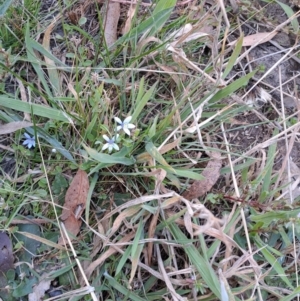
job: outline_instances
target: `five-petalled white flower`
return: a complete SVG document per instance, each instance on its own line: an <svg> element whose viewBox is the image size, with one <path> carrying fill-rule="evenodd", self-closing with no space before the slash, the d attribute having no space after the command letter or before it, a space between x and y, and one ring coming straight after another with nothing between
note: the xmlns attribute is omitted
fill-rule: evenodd
<svg viewBox="0 0 300 301"><path fill-rule="evenodd" d="M24 135L26 139L23 143L24 146L27 146L28 149L31 149L33 147L34 149L35 145L35 138L33 135L32 138L29 134L25 133Z"/></svg>
<svg viewBox="0 0 300 301"><path fill-rule="evenodd" d="M114 149L118 151L119 149L118 145L116 144L117 138L118 140L119 135L113 136L115 137L110 138L106 135L103 135L104 141L105 139L107 143L104 144L102 148L102 151L106 150L107 148L109 153Z"/></svg>
<svg viewBox="0 0 300 301"><path fill-rule="evenodd" d="M122 129L126 134L130 136L130 130L135 128L135 125L130 123L132 116L127 116L123 122L120 118L116 117L114 117L115 121L119 124L117 127L117 131L120 131Z"/></svg>

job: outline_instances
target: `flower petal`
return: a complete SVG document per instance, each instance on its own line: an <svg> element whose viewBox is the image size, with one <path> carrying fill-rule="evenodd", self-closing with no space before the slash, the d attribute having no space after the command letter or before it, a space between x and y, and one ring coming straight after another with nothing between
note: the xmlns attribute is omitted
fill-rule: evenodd
<svg viewBox="0 0 300 301"><path fill-rule="evenodd" d="M114 117L115 121L120 124L124 124L123 123L120 118L116 117Z"/></svg>
<svg viewBox="0 0 300 301"><path fill-rule="evenodd" d="M126 117L123 123L126 124L130 123L130 122L132 118L132 116L127 116L129 117Z"/></svg>
<svg viewBox="0 0 300 301"><path fill-rule="evenodd" d="M105 146L102 147L102 151L106 150L109 146L109 144L107 143L103 145Z"/></svg>
<svg viewBox="0 0 300 301"><path fill-rule="evenodd" d="M124 127L123 129L126 134L130 136L130 132L128 128L126 127L127 128Z"/></svg>
<svg viewBox="0 0 300 301"><path fill-rule="evenodd" d="M116 144L114 144L112 145L114 149L118 151L119 150L119 146Z"/></svg>
<svg viewBox="0 0 300 301"><path fill-rule="evenodd" d="M25 133L24 132L24 136L28 139L31 139L31 136L29 134Z"/></svg>
<svg viewBox="0 0 300 301"><path fill-rule="evenodd" d="M105 139L108 143L110 140L110 139L107 135L103 135L104 141Z"/></svg>
<svg viewBox="0 0 300 301"><path fill-rule="evenodd" d="M120 131L122 128L122 126L118 125L120 126L117 126L116 130L117 128L117 131Z"/></svg>
<svg viewBox="0 0 300 301"><path fill-rule="evenodd" d="M134 129L135 127L135 125L133 124L128 124L127 127L129 129Z"/></svg>
<svg viewBox="0 0 300 301"><path fill-rule="evenodd" d="M29 144L30 143L29 140L25 140L22 144L22 145L26 145L25 146Z"/></svg>

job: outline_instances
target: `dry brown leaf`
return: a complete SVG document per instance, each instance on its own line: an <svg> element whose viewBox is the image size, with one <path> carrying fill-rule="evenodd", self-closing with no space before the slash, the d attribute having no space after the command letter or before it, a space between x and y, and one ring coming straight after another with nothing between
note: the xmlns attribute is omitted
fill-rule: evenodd
<svg viewBox="0 0 300 301"><path fill-rule="evenodd" d="M17 81L19 85L19 87L21 99L23 102L27 103L28 101L26 90L24 85L22 81L21 80L21 79L16 78ZM24 119L28 121L29 122L31 122L31 114L29 113L24 112Z"/></svg>
<svg viewBox="0 0 300 301"><path fill-rule="evenodd" d="M193 234L193 229L192 225L191 216L188 211L186 211L183 219L184 220L184 224L186 229L190 235L193 240L194 235Z"/></svg>
<svg viewBox="0 0 300 301"><path fill-rule="evenodd" d="M80 229L81 224L81 220L80 218L85 208L89 189L89 182L87 173L84 171L79 169L73 180L70 185L66 193L64 207L62 212L61 219L64 223L67 231L75 236L77 235ZM59 240L59 243L63 243L62 236Z"/></svg>
<svg viewBox="0 0 300 301"><path fill-rule="evenodd" d="M108 48L112 45L114 44L117 39L117 28L120 15L120 3L109 2L107 5L107 9L105 13L105 18L104 25L105 23L104 30L104 35L106 43Z"/></svg>
<svg viewBox="0 0 300 301"><path fill-rule="evenodd" d="M244 37L242 46L249 46L258 45L269 41L279 32L273 31L275 32L266 32L258 33ZM235 40L229 43L227 44L230 46L234 45L237 41L238 40Z"/></svg>
<svg viewBox="0 0 300 301"><path fill-rule="evenodd" d="M7 134L17 131L17 130L32 126L33 124L29 122L25 121L19 121L15 122L11 122L4 125L0 125L0 135Z"/></svg>
<svg viewBox="0 0 300 301"><path fill-rule="evenodd" d="M183 197L189 200L200 197L206 193L211 190L211 189L218 179L220 175L220 170L222 166L222 162L220 153L214 152L211 155L211 159L208 163L205 169L203 170L202 175L206 179L202 180L195 180L193 184L183 193Z"/></svg>

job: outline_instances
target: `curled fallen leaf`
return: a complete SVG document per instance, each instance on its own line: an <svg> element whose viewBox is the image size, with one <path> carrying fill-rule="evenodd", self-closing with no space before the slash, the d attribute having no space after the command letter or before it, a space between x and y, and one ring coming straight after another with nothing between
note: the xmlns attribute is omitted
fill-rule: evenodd
<svg viewBox="0 0 300 301"><path fill-rule="evenodd" d="M211 190L211 189L218 179L220 175L220 170L222 166L222 162L220 153L214 151L211 155L211 159L208 163L206 167L201 174L206 178L202 180L198 180L194 181L192 185L184 192L182 196L187 199L190 200L196 198L198 198L203 195L207 192Z"/></svg>
<svg viewBox="0 0 300 301"><path fill-rule="evenodd" d="M78 171L70 185L66 193L65 199L64 208L62 212L61 219L64 223L65 227L68 232L74 236L78 234L81 224L81 220L80 218L85 208L89 189L89 183L88 176L86 172L82 170L78 170ZM59 244L63 243L62 236L59 240Z"/></svg>

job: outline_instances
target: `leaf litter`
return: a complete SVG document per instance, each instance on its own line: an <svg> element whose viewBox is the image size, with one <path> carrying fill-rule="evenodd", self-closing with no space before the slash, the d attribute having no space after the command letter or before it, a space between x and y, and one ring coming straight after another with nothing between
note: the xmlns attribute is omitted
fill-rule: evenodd
<svg viewBox="0 0 300 301"><path fill-rule="evenodd" d="M198 180L194 181L192 185L184 192L182 196L187 199L190 200L201 197L202 196L206 193L210 191L213 186L217 181L219 178L220 174L220 170L222 166L221 154L218 152L212 152L211 154L211 158L204 170L203 169L202 175L205 179L201 180Z"/></svg>
<svg viewBox="0 0 300 301"><path fill-rule="evenodd" d="M80 169L77 172L68 189L65 196L65 201L62 213L60 217L64 224L66 229L72 236L76 236L79 233L82 222L81 220L81 216L86 206L89 188L89 182L87 173ZM64 234L59 240L59 244L63 244L65 239Z"/></svg>
<svg viewBox="0 0 300 301"><path fill-rule="evenodd" d="M94 272L98 277L105 268L104 277L113 272L110 268L121 258L124 262L124 268L120 267L125 284L116 280L118 285L112 286L112 293L116 295L116 289L121 294L131 298L132 291L136 290L140 295L144 287L152 291L161 287L149 283L155 278L167 284L164 288L164 296L176 300L185 300L179 294L178 285L181 292L184 285L190 298L190 291L196 292L193 299L202 298L210 298L225 299L229 297L224 292L221 297L218 292L226 283L233 283L228 277L234 277L238 283L241 278L243 283L239 288L245 288L244 283L255 286L252 293L256 293L256 287L265 286L264 280L268 277L253 259L252 254L242 251L232 238L235 234L239 234L239 217L232 212L232 220L218 217L201 203L198 199L210 191L219 178L222 164L219 152L212 156L202 174L205 179L195 181L187 188L182 197L172 190L171 180L167 178L165 170L155 165L159 154L154 154L142 168L147 170L141 178L150 176L154 178L155 182L148 186L148 191L133 191L140 197L122 204L110 199L110 209L105 213L105 217L98 221L98 215L95 219L97 224L96 230L92 229L94 237L93 241L97 242L97 246L90 255L91 262L86 268L88 278ZM176 74L177 85L182 84L181 79L187 79L190 74L189 69L202 74L213 84L222 72L222 65L214 66L216 74L209 73L209 68L201 69L199 62L195 63L187 48L182 48L187 41L200 38L217 54L219 50L217 46L218 36L197 27L190 30L188 26L183 28L182 32L177 31L176 43L169 49L173 54L172 68L167 67L169 62L164 67L156 51L157 66L164 70L164 76L175 76L167 73L183 70L186 74L180 76ZM80 229L82 212L85 207L86 200L71 200L66 196L65 203L62 215L62 219L68 231L76 236ZM203 252L205 256L205 266L209 268L211 279L223 280L220 287L218 281L210 283L199 263L203 258L198 255ZM136 271L132 271L130 278L130 290L126 291L128 270L133 262L138 267ZM136 238L140 223L148 230L145 237ZM131 27L134 14L134 7L128 16L129 20L125 32ZM252 280L254 272L263 276L260 281L253 284ZM146 46L151 48L151 43L159 42L158 38L151 36L145 39L151 42ZM130 252L130 248L137 250L137 246L148 246L140 252ZM177 144L181 146L187 137L185 131ZM221 241L231 251L223 254ZM223 58L212 55L213 62L221 62ZM176 185L179 189L186 184L178 180ZM209 125L218 115L204 121ZM108 99L112 96L107 88L104 89ZM201 131L211 134L205 127L201 124ZM231 263L231 268L226 271L226 261ZM162 7L163 1L157 1L156 7ZM187 153L197 163L199 158ZM220 268L218 278L214 270L216 267ZM197 95L195 103L199 100L199 92L196 88ZM107 39L108 46L113 45L115 38L110 43ZM119 20L115 15L111 15L111 19ZM251 46L259 42L251 40ZM115 176L113 168L108 171ZM269 262L271 267L278 262ZM113 35L117 34L117 29L113 29ZM160 97L166 96L161 90ZM249 283L245 279L245 274L249 279ZM177 136L177 129L172 135ZM189 81L190 88L195 89ZM151 76L151 68L147 76ZM196 163L192 161L190 168ZM74 186L72 181L69 189ZM180 237L179 230L184 234ZM132 259L133 254L139 255ZM189 91L185 97L190 97ZM170 158L168 153L164 158ZM129 191L132 187L126 185ZM193 10L198 9L195 4ZM216 26L221 26L220 21ZM212 291L216 296L211 296ZM236 252L242 252L242 256ZM206 289L201 291L202 286ZM134 73L135 69L130 67ZM211 91L207 89L204 93ZM197 124L196 129L200 128ZM167 1L171 3L176 1Z"/></svg>

